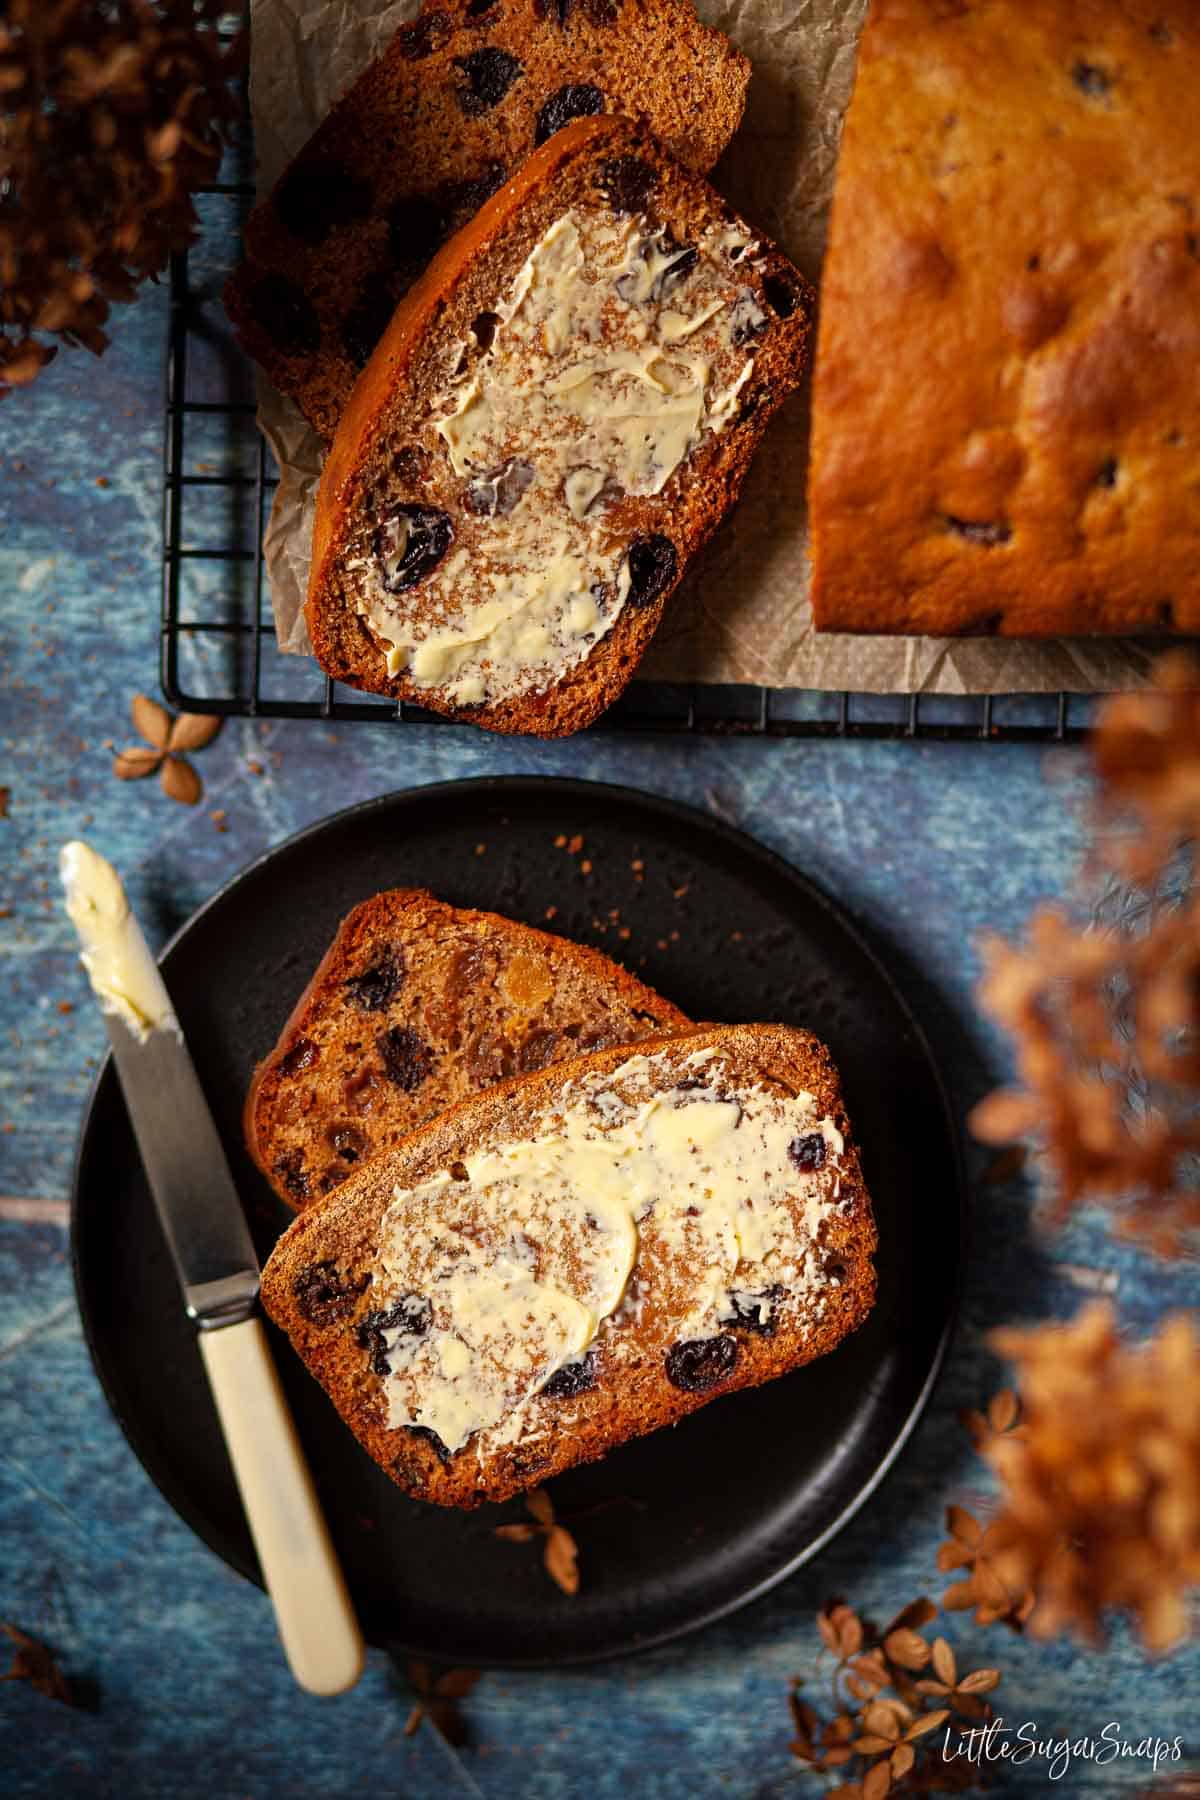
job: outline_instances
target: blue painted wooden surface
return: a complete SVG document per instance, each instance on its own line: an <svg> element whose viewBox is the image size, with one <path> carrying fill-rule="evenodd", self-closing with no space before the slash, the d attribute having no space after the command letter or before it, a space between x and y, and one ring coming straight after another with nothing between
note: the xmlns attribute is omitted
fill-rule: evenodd
<svg viewBox="0 0 1200 1800"><path fill-rule="evenodd" d="M14 1795L423 1796L755 1797L812 1791L788 1757L787 1679L818 1672L813 1609L838 1593L881 1622L917 1592L939 1592L934 1560L947 1500L984 1500L988 1486L954 1416L998 1384L983 1334L1000 1321L1070 1312L1081 1300L1072 1269L1110 1271L1125 1321L1138 1330L1194 1296L1188 1278L1113 1243L1095 1214L1048 1242L1033 1233L1028 1183L979 1184L986 1156L970 1152L977 1221L961 1331L933 1406L885 1487L822 1558L750 1610L681 1644L623 1664L569 1673L487 1677L468 1703L474 1746L456 1756L429 1729L403 1739L409 1697L378 1653L356 1692L331 1703L300 1696L284 1671L266 1601L197 1542L151 1486L109 1415L84 1348L72 1296L64 1218L75 1132L103 1041L56 898L53 857L61 841L83 831L120 865L151 936L160 943L197 904L261 849L342 805L401 786L493 771L558 772L630 783L706 806L760 837L820 881L920 972L916 1000L963 1110L1007 1070L1006 1049L973 1009L974 936L984 928L1013 931L1036 899L1068 889L1083 838L1084 773L1078 752L1058 752L1048 781L1043 753L1026 747L584 739L555 747L495 741L461 729L232 724L200 759L206 800L194 813L110 776L107 741L128 742L128 699L157 683L160 379L166 296L153 291L115 321L115 345L102 362L64 354L35 387L0 410L0 583L4 678L1 779L12 795L0 832L4 871L0 1192L45 1203L38 1218L0 1221L1 1614L55 1644L71 1674L95 1686L96 1710L67 1712L16 1682L0 1689L0 1789ZM1006 1719L1077 1738L1117 1718L1128 1736L1196 1739L1197 1658L1190 1652L1153 1666L1121 1629L1105 1656L1033 1645L957 1621L950 1632L966 1665L1000 1660L1006 1675L996 1698ZM1079 1766L1056 1787L1065 1794L1137 1793L1150 1781L1146 1764ZM997 1783L1015 1794L1047 1789L1041 1765Z"/></svg>

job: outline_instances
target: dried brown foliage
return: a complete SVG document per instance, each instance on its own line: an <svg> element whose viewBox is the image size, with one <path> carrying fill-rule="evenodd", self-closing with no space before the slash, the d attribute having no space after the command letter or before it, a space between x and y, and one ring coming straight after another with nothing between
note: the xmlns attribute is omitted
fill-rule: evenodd
<svg viewBox="0 0 1200 1800"><path fill-rule="evenodd" d="M75 1705L75 1699L70 1685L47 1647L10 1623L2 1622L0 1628L14 1645L13 1658L8 1670L0 1676L0 1681L23 1680L45 1696L67 1705Z"/></svg>
<svg viewBox="0 0 1200 1800"><path fill-rule="evenodd" d="M922 1597L912 1602L880 1633L844 1603L833 1604L816 1617L823 1647L837 1658L831 1681L832 1716L825 1720L801 1694L799 1682L793 1682L789 1696L794 1732L790 1750L807 1771L824 1774L844 1769L853 1778L828 1791L827 1800L878 1800L892 1792L964 1791L977 1784L978 1771L961 1761L944 1762L931 1746L948 1721L959 1718L978 1724L992 1715L983 1697L1000 1682L1000 1671L985 1667L961 1676L953 1650L944 1637L928 1638L922 1632L937 1616L938 1608Z"/></svg>
<svg viewBox="0 0 1200 1800"><path fill-rule="evenodd" d="M170 798L186 805L197 805L203 794L203 782L182 752L202 749L215 737L222 724L220 717L209 715L181 715L175 719L159 702L139 693L130 704L133 726L148 742L123 749L113 758L113 773L121 780L140 779L158 771L163 792Z"/></svg>
<svg viewBox="0 0 1200 1800"><path fill-rule="evenodd" d="M976 1605L978 1618L1007 1617L1005 1598L1034 1635L1045 1638L1069 1631L1092 1643L1101 1642L1104 1613L1119 1610L1133 1616L1149 1649L1167 1651L1189 1633L1188 1592L1200 1579L1200 1337L1187 1315L1170 1316L1143 1347L1126 1347L1117 1335L1111 1306L1096 1301L1070 1322L994 1332L992 1346L1015 1365L1022 1399L1020 1423L984 1434L978 1446L1002 1484L999 1510L985 1531L958 1509L951 1509L952 1542L939 1557L940 1567L969 1567L970 1596L951 1588L942 1605Z"/></svg>
<svg viewBox="0 0 1200 1800"><path fill-rule="evenodd" d="M993 1093L976 1108L970 1121L977 1137L997 1146L1025 1136L1041 1141L1057 1181L1056 1216L1060 1219L1084 1198L1112 1205L1118 1231L1166 1255L1179 1255L1200 1223L1195 1157L1200 1150L1200 899L1195 864L1200 834L1200 665L1177 653L1159 662L1154 687L1106 702L1090 746L1100 788L1094 863L1109 876L1109 893L1096 918L1086 920L1049 905L1034 912L1020 947L992 937L983 944L982 1002L1015 1039L1020 1085Z"/></svg>
<svg viewBox="0 0 1200 1800"><path fill-rule="evenodd" d="M467 1743L469 1733L457 1702L466 1697L481 1678L481 1671L470 1668L454 1668L438 1673L424 1662L411 1661L405 1666L409 1682L419 1697L409 1714L404 1729L404 1736L413 1736L427 1718L447 1742L457 1747Z"/></svg>
<svg viewBox="0 0 1200 1800"><path fill-rule="evenodd" d="M0 13L0 397L31 380L57 352L56 340L102 352L110 303L132 301L140 282L165 267L169 254L192 241L197 223L191 194L217 173L221 140L237 111L229 83L243 56L240 43L223 46L216 31L225 0L50 0L9 0Z"/></svg>
<svg viewBox="0 0 1200 1800"><path fill-rule="evenodd" d="M545 1568L558 1587L566 1594L573 1595L578 1592L580 1581L577 1544L571 1532L556 1519L555 1508L545 1488L534 1488L525 1495L525 1502L534 1522L503 1525L495 1528L495 1535L502 1540L515 1543L531 1542L540 1537L544 1539L543 1560Z"/></svg>

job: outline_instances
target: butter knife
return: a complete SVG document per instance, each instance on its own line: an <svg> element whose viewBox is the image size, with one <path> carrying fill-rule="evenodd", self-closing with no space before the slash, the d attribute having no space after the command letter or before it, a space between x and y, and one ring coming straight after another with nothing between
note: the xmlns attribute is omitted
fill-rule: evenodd
<svg viewBox="0 0 1200 1800"><path fill-rule="evenodd" d="M72 841L59 855L67 912L79 935L83 963L105 1018L117 1070L146 1172L176 1269L187 1313L198 1328L199 1346L288 1664L299 1685L314 1694L333 1695L354 1686L363 1668L364 1644L255 1307L260 1286L258 1261L225 1155L165 986L113 867L85 844Z"/></svg>

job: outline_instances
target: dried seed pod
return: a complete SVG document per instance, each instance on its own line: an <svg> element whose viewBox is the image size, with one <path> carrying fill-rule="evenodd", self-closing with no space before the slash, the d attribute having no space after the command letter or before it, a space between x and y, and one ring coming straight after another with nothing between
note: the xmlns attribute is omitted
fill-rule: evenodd
<svg viewBox="0 0 1200 1800"><path fill-rule="evenodd" d="M203 785L201 779L189 763L181 757L171 754L163 759L160 777L161 789L172 799L188 806L198 804L203 792Z"/></svg>
<svg viewBox="0 0 1200 1800"><path fill-rule="evenodd" d="M160 752L166 750L172 730L171 716L162 705L145 694L136 694L131 704L131 717L134 728L146 742Z"/></svg>
<svg viewBox="0 0 1200 1800"><path fill-rule="evenodd" d="M112 765L113 773L121 780L140 779L157 771L162 760L162 751L137 744L120 751L114 759Z"/></svg>
<svg viewBox="0 0 1200 1800"><path fill-rule="evenodd" d="M218 715L184 714L177 717L169 729L168 748L173 752L197 751L208 745L220 731L223 721Z"/></svg>

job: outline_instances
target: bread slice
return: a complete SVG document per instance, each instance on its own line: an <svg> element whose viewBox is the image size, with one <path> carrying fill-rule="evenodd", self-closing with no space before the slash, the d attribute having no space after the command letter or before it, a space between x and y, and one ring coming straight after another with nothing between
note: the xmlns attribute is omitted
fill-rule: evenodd
<svg viewBox="0 0 1200 1800"><path fill-rule="evenodd" d="M561 736L590 723L626 686L686 565L735 499L769 416L802 377L810 332L810 293L802 277L696 177L679 168L643 130L619 119L582 119L554 136L443 251L402 303L349 401L325 467L317 502L307 624L318 659L333 678L499 731Z"/></svg>
<svg viewBox="0 0 1200 1800"><path fill-rule="evenodd" d="M688 1028L690 1022L673 1006L602 953L491 913L452 907L420 889L389 889L361 903L348 915L294 1008L274 1048L256 1070L244 1107L245 1136L251 1154L279 1196L295 1209L336 1188L353 1170L459 1100L504 1079L602 1046Z"/></svg>
<svg viewBox="0 0 1200 1800"><path fill-rule="evenodd" d="M410 1495L465 1508L505 1497L688 1414L717 1396L770 1380L829 1351L864 1320L873 1302L875 1227L832 1061L815 1037L779 1025L711 1027L603 1051L503 1084L452 1109L352 1176L322 1204L301 1214L277 1244L263 1273L263 1302L368 1452Z"/></svg>
<svg viewBox="0 0 1200 1800"><path fill-rule="evenodd" d="M339 101L245 225L246 259L226 288L226 303L240 340L281 391L293 396L322 437L331 437L352 387L399 300L435 252L552 132L576 116L613 111L644 118L679 160L702 173L713 165L740 122L751 67L720 32L699 24L690 0L429 0Z"/></svg>

